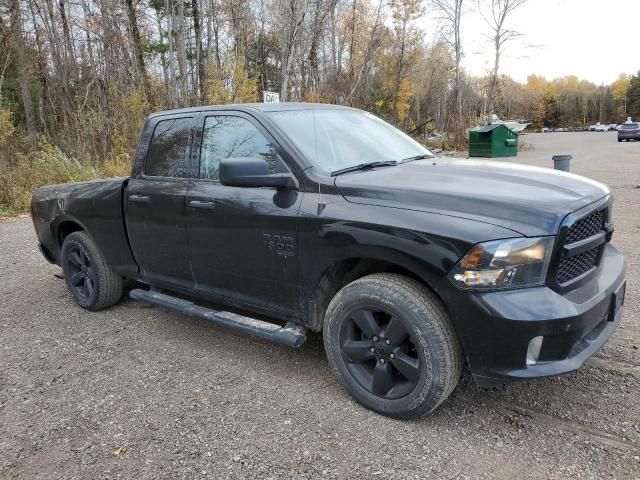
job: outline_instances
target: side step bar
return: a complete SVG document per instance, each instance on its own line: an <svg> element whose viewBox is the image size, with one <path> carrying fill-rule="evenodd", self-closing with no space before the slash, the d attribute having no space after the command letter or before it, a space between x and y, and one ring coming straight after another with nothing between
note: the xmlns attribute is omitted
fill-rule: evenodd
<svg viewBox="0 0 640 480"><path fill-rule="evenodd" d="M130 297L181 313L206 320L225 327L233 331L251 335L279 344L295 348L300 347L306 340L305 327L295 325L282 327L268 322L224 311L218 311L199 306L190 301L153 291L135 289L130 292Z"/></svg>

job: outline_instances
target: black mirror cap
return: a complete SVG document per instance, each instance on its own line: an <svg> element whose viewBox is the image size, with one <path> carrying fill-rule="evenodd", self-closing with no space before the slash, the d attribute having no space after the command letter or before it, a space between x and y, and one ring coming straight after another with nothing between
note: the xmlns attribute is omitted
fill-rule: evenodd
<svg viewBox="0 0 640 480"><path fill-rule="evenodd" d="M221 184L226 186L247 187L268 187L297 189L297 183L290 173L275 174L269 173L269 166L265 159L260 157L236 157L222 159L219 168L219 177Z"/></svg>

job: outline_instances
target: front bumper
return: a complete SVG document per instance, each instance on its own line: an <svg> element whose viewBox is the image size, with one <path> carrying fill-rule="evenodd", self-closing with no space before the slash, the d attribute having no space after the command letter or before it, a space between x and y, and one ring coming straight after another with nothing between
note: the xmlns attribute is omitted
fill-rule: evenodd
<svg viewBox="0 0 640 480"><path fill-rule="evenodd" d="M493 386L518 380L564 374L577 369L604 345L617 326L622 315L622 305L624 297L625 265L622 255L609 243L605 248L599 269L588 282L562 295L547 287L540 287L498 292L472 293L460 291L450 293L451 298L445 299L450 308L455 325L462 340L471 372L476 382L483 386ZM535 362L527 364L527 352L531 339L543 336L542 346Z"/></svg>

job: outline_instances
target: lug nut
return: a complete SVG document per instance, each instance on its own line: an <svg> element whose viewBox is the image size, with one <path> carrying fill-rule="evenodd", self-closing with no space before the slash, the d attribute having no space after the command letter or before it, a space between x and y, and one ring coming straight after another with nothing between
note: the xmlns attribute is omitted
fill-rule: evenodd
<svg viewBox="0 0 640 480"><path fill-rule="evenodd" d="M394 359L395 358L395 354L393 353L391 353L390 356L391 359Z"/></svg>
<svg viewBox="0 0 640 480"><path fill-rule="evenodd" d="M379 337L378 336L374 336L373 339L374 343L375 342L379 341Z"/></svg>
<svg viewBox="0 0 640 480"><path fill-rule="evenodd" d="M383 364L385 363L385 359L384 358L380 358L380 363Z"/></svg>
<svg viewBox="0 0 640 480"><path fill-rule="evenodd" d="M390 343L391 343L389 339L386 339L385 342L388 346Z"/></svg>

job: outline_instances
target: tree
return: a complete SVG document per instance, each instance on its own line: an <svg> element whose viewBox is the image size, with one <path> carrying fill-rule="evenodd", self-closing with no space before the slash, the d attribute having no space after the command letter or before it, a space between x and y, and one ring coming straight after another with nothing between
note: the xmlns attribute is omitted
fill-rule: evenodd
<svg viewBox="0 0 640 480"><path fill-rule="evenodd" d="M628 114L636 121L640 120L640 70L636 75L632 76L630 80L627 92L628 104Z"/></svg>
<svg viewBox="0 0 640 480"><path fill-rule="evenodd" d="M405 121L410 105L409 101L412 95L412 91L409 76L409 67L415 63L418 44L420 37L412 23L422 14L422 0L392 0L390 3L394 28L393 48L391 53L394 58L389 64L393 65L394 70L391 88L392 107L396 121L400 123Z"/></svg>
<svg viewBox="0 0 640 480"><path fill-rule="evenodd" d="M453 142L455 147L461 147L466 143L465 132L466 123L464 120L464 116L462 104L462 79L461 64L462 58L461 23L464 12L463 7L464 0L431 0L434 7L442 15L441 20L444 24L449 37L448 41L453 48L455 61L452 94L452 100L448 122L448 126L453 135Z"/></svg>
<svg viewBox="0 0 640 480"><path fill-rule="evenodd" d="M626 118L627 114L628 88L629 89L631 78L628 74L621 73L611 86L611 92L616 106L617 114L622 118Z"/></svg>
<svg viewBox="0 0 640 480"><path fill-rule="evenodd" d="M479 12L491 31L491 39L493 43L494 51L494 64L490 76L487 97L487 108L490 115L495 113L498 90L499 70L500 58L507 44L521 34L507 27L507 20L510 15L529 0L476 0Z"/></svg>
<svg viewBox="0 0 640 480"><path fill-rule="evenodd" d="M509 12L524 0L484 0L483 14L488 17L497 11L493 39L498 39L498 54L491 75L481 79L465 73L461 40L462 22L469 0L190 0L0 0L0 102L5 126L9 121L14 128L3 146L29 145L28 159L46 143L46 153L61 152L57 158L103 174L124 173L129 154L134 151L140 126L150 111L201 104L257 101L262 90L280 90L283 100L339 103L373 111L416 137L432 130L445 131L451 147L464 147L465 129L487 111L485 89L493 86L491 107L513 117L562 126L619 121L626 115L640 116L639 78L622 76L611 85L598 85L572 76L551 80L533 76L524 85L498 73L505 40L514 33ZM425 4L437 13L441 36L431 45L424 41L420 20ZM12 154L0 150L0 171L12 162Z"/></svg>
<svg viewBox="0 0 640 480"><path fill-rule="evenodd" d="M132 44L132 49L135 57L138 77L142 83L146 97L149 98L149 83L143 53L143 47L140 34L134 0L124 0L126 9Z"/></svg>
<svg viewBox="0 0 640 480"><path fill-rule="evenodd" d="M17 67L19 81L27 131L32 137L35 133L35 125L31 92L30 63L27 54L26 45L23 34L23 23L21 10L21 6L18 0L11 0L10 5L10 28L11 34L9 40L12 50L14 61Z"/></svg>

